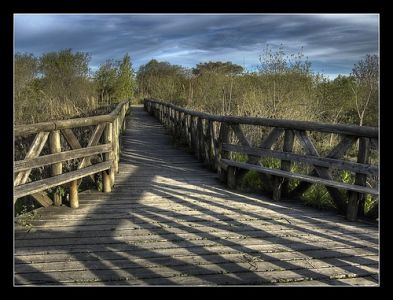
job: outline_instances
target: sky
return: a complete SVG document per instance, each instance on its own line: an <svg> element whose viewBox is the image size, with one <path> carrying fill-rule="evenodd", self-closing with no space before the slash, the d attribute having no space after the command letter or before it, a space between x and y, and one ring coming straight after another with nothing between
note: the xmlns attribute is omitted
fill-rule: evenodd
<svg viewBox="0 0 393 300"><path fill-rule="evenodd" d="M311 62L313 71L323 73L332 79L339 74L347 75L351 72L353 65L367 54L379 54L379 14L124 14L112 14L108 15L98 14L14 14L14 52L28 52L38 56L43 53L70 48L74 51L83 51L91 54L90 66L93 72L108 59L120 60L127 52L130 56L135 70L152 59L193 68L198 63L212 61L229 61L242 66L251 71L255 71L260 64L259 59L267 45L274 50L282 45L286 53L297 53L302 49L304 55Z"/></svg>

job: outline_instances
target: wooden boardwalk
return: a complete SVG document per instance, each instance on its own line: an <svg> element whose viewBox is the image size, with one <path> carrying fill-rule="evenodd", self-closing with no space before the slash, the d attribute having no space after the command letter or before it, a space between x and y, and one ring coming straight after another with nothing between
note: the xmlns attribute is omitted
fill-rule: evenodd
<svg viewBox="0 0 393 300"><path fill-rule="evenodd" d="M261 196L243 193L225 188L219 182L216 174L207 170L192 155L174 147L170 137L156 119L144 112L142 107L134 107L129 117L126 132L122 139L123 148L119 167L120 171L111 194L92 191L80 193L80 208L74 209L64 206L37 209L32 217L18 219L15 228L15 285L248 285L378 285L379 263L379 235L377 226L358 222L347 222L344 218L333 213L311 209L299 204L272 201Z"/></svg>

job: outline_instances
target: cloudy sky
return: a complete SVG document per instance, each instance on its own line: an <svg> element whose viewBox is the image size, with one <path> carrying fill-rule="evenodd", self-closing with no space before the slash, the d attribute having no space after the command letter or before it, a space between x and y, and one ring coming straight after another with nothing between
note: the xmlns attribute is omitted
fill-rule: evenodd
<svg viewBox="0 0 393 300"><path fill-rule="evenodd" d="M378 54L379 15L373 14L337 14L301 15L255 14L249 15L205 14L201 15L193 14L180 15L176 14L122 15L73 15L69 14L61 15L16 14L14 17L15 51L32 53L38 56L46 52L70 48L76 51L90 52L92 58L90 64L93 71L108 58L121 59L127 51L130 55L135 69L154 58L160 61L166 61L188 67L192 67L201 62L214 61L231 61L253 71L259 63L259 57L268 43L273 49L282 44L288 53L297 53L303 46L303 52L312 64L313 70L334 77L338 74L350 74L353 64L367 54Z"/></svg>

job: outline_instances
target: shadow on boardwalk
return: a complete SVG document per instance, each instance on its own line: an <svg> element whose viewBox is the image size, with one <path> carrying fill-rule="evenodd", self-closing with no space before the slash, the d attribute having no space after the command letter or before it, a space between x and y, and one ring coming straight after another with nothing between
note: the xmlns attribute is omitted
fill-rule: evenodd
<svg viewBox="0 0 393 300"><path fill-rule="evenodd" d="M258 284L359 285L377 285L378 267L378 227L359 223L349 223L333 213L319 211L290 203L274 203L259 196L229 190L219 184L214 173L208 171L190 155L173 148L170 138L160 124L137 106L130 115L126 133L123 138L123 149L119 175L113 192L108 194L96 192L81 193L81 207L75 211L67 207L40 209L28 232L19 226L16 229L15 284L20 285L120 285L148 284L157 285L215 285L219 284L250 285Z"/></svg>

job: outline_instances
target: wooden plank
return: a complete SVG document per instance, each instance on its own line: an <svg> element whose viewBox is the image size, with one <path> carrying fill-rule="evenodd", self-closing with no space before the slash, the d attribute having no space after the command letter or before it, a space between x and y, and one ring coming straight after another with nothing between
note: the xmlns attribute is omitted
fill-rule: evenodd
<svg viewBox="0 0 393 300"><path fill-rule="evenodd" d="M301 174L297 174L280 170L273 169L237 162L225 159L222 159L221 162L225 164L240 168L242 168L250 170L254 170L258 172L264 172L268 174L285 177L293 179L297 179L307 181L313 183L319 183L327 186L344 189L352 191L355 191L363 193L367 193L377 195L380 193L377 190L361 186L348 184L334 181L322 178L319 178Z"/></svg>
<svg viewBox="0 0 393 300"><path fill-rule="evenodd" d="M111 149L111 144L102 144L104 145L93 146L79 149L75 150L61 152L59 153L42 156L37 157L32 159L27 159L19 161L15 161L14 166L14 172L24 171L32 168L36 168L55 163L67 161L68 160L80 158L85 156L98 154L103 153L108 153Z"/></svg>
<svg viewBox="0 0 393 300"><path fill-rule="evenodd" d="M350 136L344 136L340 142L336 145L326 157L327 158L340 159L344 155L357 139L356 137ZM311 183L307 182L302 182L293 190L292 190L289 196L291 198L296 198L303 194L311 185ZM308 174L310 176L315 176L318 174L317 173L315 169Z"/></svg>
<svg viewBox="0 0 393 300"><path fill-rule="evenodd" d="M106 124L98 124L95 129L88 143L87 147L95 146L97 145L102 134L105 128ZM79 164L78 167L79 170L87 165L88 165L88 160L87 158L83 158Z"/></svg>
<svg viewBox="0 0 393 300"><path fill-rule="evenodd" d="M296 136L297 136L298 140L308 155L319 157L320 156L317 150L309 138L305 131L294 131ZM331 186L325 186L331 196L334 203L336 207L341 213L345 212L346 206L345 200L341 194L338 190ZM319 177L326 179L330 181L334 181L330 173L328 168L321 167L317 166L314 166L317 172Z"/></svg>
<svg viewBox="0 0 393 300"><path fill-rule="evenodd" d="M66 173L45 179L22 185L15 187L14 192L14 199L16 199L31 194L44 190L48 189L52 187L67 183L74 180L109 169L111 165L112 161L107 161L90 166L79 170Z"/></svg>
<svg viewBox="0 0 393 300"><path fill-rule="evenodd" d="M323 259L314 258L307 258L286 253L265 254L263 259L255 255L245 255L241 253L222 254L218 255L214 253L210 253L202 256L176 256L171 258L165 255L156 257L146 258L135 255L127 255L126 258L109 260L104 260L115 265L111 270L117 270L122 267L134 269L143 266L153 271L164 265L170 267L183 266L188 265L189 267L196 266L205 266L209 267L213 264L219 266L222 264L240 264L249 263L251 268L255 270L260 268L268 271L267 267L276 264L270 271L279 269L283 269L282 265L294 265L293 268L306 269L312 269L318 266L321 267L323 266L328 267L325 263L332 262L337 265L336 257L327 257ZM44 262L38 265L39 270L46 273L55 272L60 270L69 271L79 271L87 268L91 270L97 270L102 269L102 262L98 259L91 259L78 262L79 261L70 260L65 267L65 262ZM27 273L35 273L36 271L32 270L30 264L16 264L16 274ZM375 256L359 256L359 261L368 259L375 264L377 261L374 260ZM337 257L343 259L348 258L348 255L339 255L338 253ZM359 263L353 262L349 265L359 265ZM345 264L339 264L344 267Z"/></svg>
<svg viewBox="0 0 393 300"><path fill-rule="evenodd" d="M325 157L317 157L309 155L303 155L294 153L277 151L268 149L253 148L246 146L237 145L229 144L223 144L223 149L229 151L238 152L253 155L253 156L270 157L290 161L294 161L301 162L323 167L328 167L354 172L371 175L375 176L378 175L379 170L378 166L377 166L355 162L347 161Z"/></svg>
<svg viewBox="0 0 393 300"><path fill-rule="evenodd" d="M60 130L55 130L51 132L50 137L50 150L52 154L58 153L61 152ZM60 162L52 164L51 169L51 176L56 176L61 174L62 172L62 164L63 163ZM62 197L58 190L53 194L54 200L54 204L59 207L62 203Z"/></svg>
<svg viewBox="0 0 393 300"><path fill-rule="evenodd" d="M66 128L64 129L62 129L61 132L65 138L71 148L71 149L75 150L83 148L82 147L73 132L72 129ZM91 163L91 157L86 157L87 161L85 166L89 166ZM95 182L94 174L89 176L91 178L92 182ZM78 187L81 183L81 182L79 179L78 183Z"/></svg>
<svg viewBox="0 0 393 300"><path fill-rule="evenodd" d="M14 136L23 136L44 131L49 131L79 127L82 127L96 125L107 122L112 122L114 118L118 115L122 108L129 100L125 100L117 105L117 107L109 114L90 117L76 118L75 119L61 120L39 123L24 125L20 125L14 126Z"/></svg>
<svg viewBox="0 0 393 300"><path fill-rule="evenodd" d="M288 180L284 178L276 177L275 182L276 180L276 185L275 189L277 191L272 195L274 196L275 195L276 200L280 200L281 196L287 197L288 193L288 184L289 184ZM286 130L284 136L283 153L288 153L292 152L294 141L294 134L292 130ZM280 169L284 171L291 171L291 160L281 160L281 164Z"/></svg>
<svg viewBox="0 0 393 300"><path fill-rule="evenodd" d="M134 264L129 260L123 269L120 264L113 268L116 272L103 267L101 262L101 269L95 270L86 269L75 271L67 271L59 270L49 273L50 277L44 273L24 273L23 277L28 279L34 283L51 282L55 283L62 282L68 282L72 284L76 281L105 281L127 280L131 281L143 279L144 284L149 283L148 279L158 280L163 284L194 284L196 283L201 284L201 279L204 279L203 284L241 284L245 282L254 283L275 283L316 279L326 279L343 278L361 276L368 276L378 274L378 264L362 265L345 261L339 261L332 259L326 259L325 262L318 261L311 265L304 261L294 261L290 263L278 265L273 263L256 260L250 266L250 262L236 263L227 262L220 264L208 264L201 266L193 264L187 264L179 265L175 268L162 264L159 268L153 269L148 268L145 264ZM212 275L218 276L212 280ZM172 258L171 261L176 261L176 258ZM285 270L282 265L288 266Z"/></svg>
<svg viewBox="0 0 393 300"><path fill-rule="evenodd" d="M110 151L106 153L104 157L104 161L112 160L112 163L114 158L113 147L113 124L111 123L107 123L104 134L104 141L107 145L108 143L110 147L109 149ZM115 180L114 168L114 165L113 164L110 170L109 169L110 184L111 188L114 184Z"/></svg>
<svg viewBox="0 0 393 300"><path fill-rule="evenodd" d="M53 203L53 202L46 193L41 191L42 192L38 192L31 195L34 199L44 207L48 207L52 205Z"/></svg>
<svg viewBox="0 0 393 300"><path fill-rule="evenodd" d="M360 216L364 216L364 200L366 195L353 192L350 192L347 210L346 215L347 219L351 221L355 221L358 217L358 213L360 213ZM359 138L358 161L360 163L368 163L369 150L370 142L368 138ZM355 176L355 185L366 186L367 175L357 173Z"/></svg>
<svg viewBox="0 0 393 300"><path fill-rule="evenodd" d="M41 132L36 135L36 136L31 145L25 157L25 159L31 159L39 156L48 138L49 134L49 132ZM14 181L14 186L21 185L19 184L24 184L27 180L31 172L31 169L26 171L18 173Z"/></svg>
<svg viewBox="0 0 393 300"><path fill-rule="evenodd" d="M218 150L218 160L231 158L230 157L230 153L229 152L222 149L222 145L229 142L230 140L230 127L229 125L225 123L220 123L220 128L218 140L219 149ZM226 183L227 181L227 172L225 169L221 168L222 164L219 164L219 166L218 171L221 182Z"/></svg>

